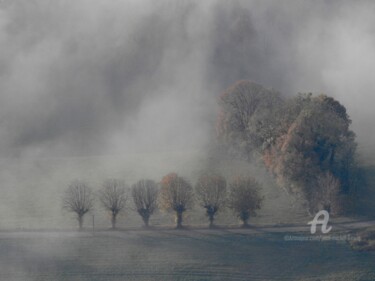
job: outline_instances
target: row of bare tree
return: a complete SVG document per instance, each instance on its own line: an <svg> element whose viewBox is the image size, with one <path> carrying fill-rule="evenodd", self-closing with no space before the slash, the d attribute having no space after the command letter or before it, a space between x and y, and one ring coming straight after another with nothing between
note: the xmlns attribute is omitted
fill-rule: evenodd
<svg viewBox="0 0 375 281"><path fill-rule="evenodd" d="M209 227L214 227L214 220L217 213L228 206L242 222L246 227L250 216L256 215L256 210L260 209L263 198L260 194L260 185L254 178L246 176L237 176L230 182L228 190L226 180L222 175L215 173L205 173L200 176L195 186L195 191L190 182L183 177L179 176L175 173L170 173L162 178L160 183L150 180L143 179L132 185L130 190L131 197L133 201L135 209L142 219L146 227L148 227L150 218L158 207L174 214L176 218L176 228L182 228L183 215L186 211L191 210L196 200L205 210L209 221ZM112 228L116 229L116 220L119 213L124 211L128 205L129 197L129 190L124 181L115 179L109 179L104 182L101 189L96 195L104 209L110 213ZM70 212L74 213L77 217L80 229L82 229L84 215L92 210L94 205L94 193L87 183L80 181L73 181L66 191L63 201L63 208Z"/></svg>

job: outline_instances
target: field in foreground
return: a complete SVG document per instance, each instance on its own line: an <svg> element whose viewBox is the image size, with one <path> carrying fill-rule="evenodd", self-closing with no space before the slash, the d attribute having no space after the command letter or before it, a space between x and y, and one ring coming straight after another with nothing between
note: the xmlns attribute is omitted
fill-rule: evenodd
<svg viewBox="0 0 375 281"><path fill-rule="evenodd" d="M98 232L94 234L87 232L80 233L68 232L30 232L0 233L0 280L6 280L156 280L328 280L375 280L375 252L355 252L344 242L327 241L323 242L308 242L286 241L283 236L293 233L271 233L255 234L247 230L201 230L179 231L173 230L112 232L108 231Z"/></svg>

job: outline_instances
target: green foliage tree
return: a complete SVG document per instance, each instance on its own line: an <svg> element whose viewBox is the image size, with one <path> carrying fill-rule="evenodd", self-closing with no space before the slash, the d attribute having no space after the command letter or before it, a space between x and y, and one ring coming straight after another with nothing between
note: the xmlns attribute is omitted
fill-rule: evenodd
<svg viewBox="0 0 375 281"><path fill-rule="evenodd" d="M218 174L212 173L205 173L200 176L197 183L195 187L195 192L198 200L201 206L206 209L206 214L209 220L209 225L212 229L215 217L218 212L225 206L225 202L227 194L226 185L226 181L224 177Z"/></svg>
<svg viewBox="0 0 375 281"><path fill-rule="evenodd" d="M229 184L229 196L228 205L238 217L242 222L244 227L248 226L248 221L251 216L255 216L257 210L261 208L263 198L260 194L261 185L252 177L248 177L238 176Z"/></svg>

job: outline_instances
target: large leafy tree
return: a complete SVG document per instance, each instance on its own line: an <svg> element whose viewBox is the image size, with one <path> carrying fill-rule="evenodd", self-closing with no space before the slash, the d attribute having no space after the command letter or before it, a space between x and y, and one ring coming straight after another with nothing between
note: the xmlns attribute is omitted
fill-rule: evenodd
<svg viewBox="0 0 375 281"><path fill-rule="evenodd" d="M281 115L279 108L283 101L279 93L271 89L267 89L256 83L248 81L239 81L225 91L220 97L219 101L221 108L218 118L217 127L218 134L220 138L229 148L247 158L251 158L253 152L258 151L268 143L272 142L276 133L279 129L277 115Z"/></svg>
<svg viewBox="0 0 375 281"><path fill-rule="evenodd" d="M355 163L354 159L356 144L354 140L355 136L353 132L348 129L351 122L344 107L332 98L323 95L316 97L309 95L299 113L290 124L286 133L282 134L278 137L273 145L264 150L263 154L266 165L274 172L278 179L280 184L289 188L289 190L303 194L308 203L309 211L314 212L320 208L316 198L317 193L321 193L324 191L319 188L319 182L323 175L328 173L339 182L340 187L338 189L337 196L345 195L349 200L349 195L353 187L351 183L352 178L355 168ZM331 211L338 213L342 208L338 206Z"/></svg>
<svg viewBox="0 0 375 281"><path fill-rule="evenodd" d="M310 212L318 210L317 193L322 192L319 188L319 180L328 173L339 182L337 195L350 200L354 188L353 183L355 168L355 135L350 129L351 121L344 106L334 99L325 95L314 97L310 94L300 94L296 97L283 99L275 92L252 82L241 81L230 87L220 99L221 109L218 119L219 137L230 147L251 158L255 150L260 153L265 164L276 176L279 184L292 192L303 196L306 200ZM349 201L343 200L343 205ZM345 210L341 207L336 209Z"/></svg>

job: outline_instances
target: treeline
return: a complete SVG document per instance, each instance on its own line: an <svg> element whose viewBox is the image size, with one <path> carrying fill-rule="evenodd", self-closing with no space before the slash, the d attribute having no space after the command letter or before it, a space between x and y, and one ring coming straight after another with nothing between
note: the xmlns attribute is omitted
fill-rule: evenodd
<svg viewBox="0 0 375 281"><path fill-rule="evenodd" d="M308 213L313 214L323 209L334 215L342 214L353 210L357 199L358 175L358 167L356 161L356 148L355 135L350 129L351 120L348 115L345 107L333 98L325 95L314 96L309 93L286 97L272 89L267 89L260 85L249 81L239 81L227 89L219 98L220 110L217 120L218 147L231 155L242 157L250 161L261 159L270 172L274 175L279 186L302 199L306 204ZM218 211L225 207L232 209L245 225L250 217L261 207L260 185L253 177L238 177L230 182L227 189L226 180L220 175L211 173L202 175L193 189L189 180L172 173L163 177L160 183L149 180L142 180L131 187L131 194L137 211L147 227L151 215L158 208L172 212L176 215L176 227L181 227L184 213L192 208L194 200L205 210L211 227ZM112 227L115 228L117 214L123 210L129 198L123 181L111 180L105 182L98 196L102 205L111 215ZM69 187L64 202L64 207L76 214L81 228L84 214L92 208L93 197L88 185L76 181Z"/></svg>
<svg viewBox="0 0 375 281"><path fill-rule="evenodd" d="M227 89L219 99L221 110L218 117L217 128L219 139L225 150L245 158L251 161L255 158L262 159L263 163L276 178L279 185L291 193L303 199L306 204L309 213L314 213L319 210L324 209L334 214L340 214L352 210L356 199L356 190L358 178L357 167L355 156L356 148L355 135L350 129L351 121L344 106L334 99L325 95L314 96L310 93L286 97L272 89L267 89L260 85L249 81L239 81Z"/></svg>
<svg viewBox="0 0 375 281"><path fill-rule="evenodd" d="M95 200L99 202L103 209L110 214L112 228L116 229L116 221L118 214L126 210L132 199L134 209L142 218L145 227L149 227L150 218L158 208L174 214L176 221L176 228L182 228L183 217L184 213L190 210L196 205L202 208L205 212L209 222L209 227L214 227L214 221L217 214L225 208L230 208L242 222L243 226L247 227L249 218L256 215L256 211L260 209L263 199L261 195L261 186L253 177L245 176L237 176L227 185L227 181L222 175L212 172L205 172L199 178L194 188L187 179L175 173L171 173L163 177L159 183L152 180L142 179L129 188L123 180L111 179L105 180L100 189L96 192L85 182L76 180L71 183L67 189L63 198L63 208L75 214L79 224L79 229L82 229L84 216L93 209Z"/></svg>

